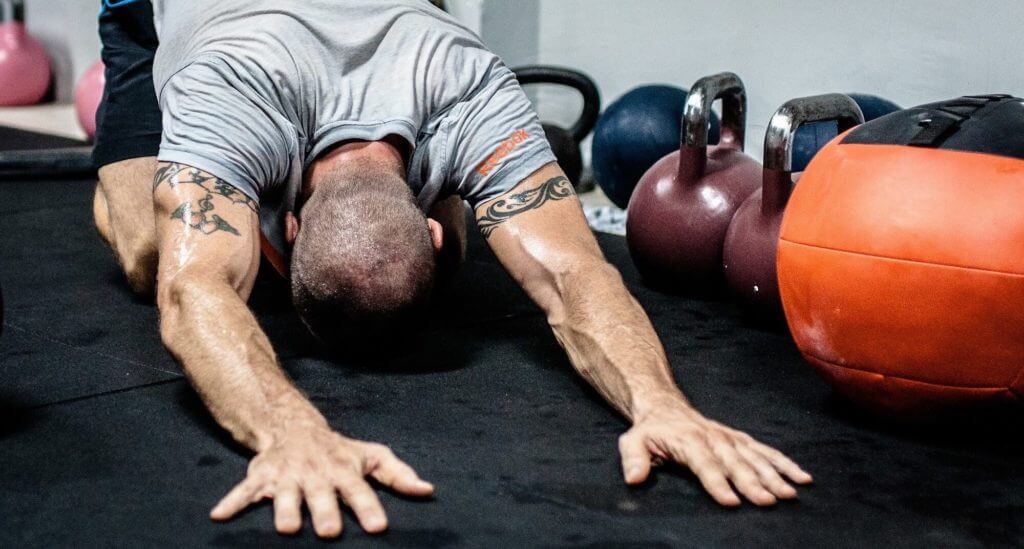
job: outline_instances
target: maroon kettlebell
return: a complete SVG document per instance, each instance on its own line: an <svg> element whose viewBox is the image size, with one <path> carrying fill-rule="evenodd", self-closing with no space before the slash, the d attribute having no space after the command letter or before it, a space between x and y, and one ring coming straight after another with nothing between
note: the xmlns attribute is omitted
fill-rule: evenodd
<svg viewBox="0 0 1024 549"><path fill-rule="evenodd" d="M767 320L781 318L781 304L776 273L776 253L783 214L793 187L792 166L794 138L799 127L808 123L834 120L838 122L840 134L864 121L860 107L849 97L842 94L826 94L791 100L779 108L772 117L767 130L764 146L764 167L761 187L745 200L733 217L724 243L723 266L728 286L733 294L747 307L748 311Z"/></svg>
<svg viewBox="0 0 1024 549"><path fill-rule="evenodd" d="M737 208L758 186L761 175L759 163L743 153L746 111L746 93L741 79L735 74L726 72L700 79L692 87L685 106L680 150L664 157L648 170L635 188L628 206L626 233L630 254L646 285L660 290L700 294L720 288L722 277L722 246L730 222ZM720 145L709 147L707 141L712 105L716 99L722 99L722 126Z"/></svg>

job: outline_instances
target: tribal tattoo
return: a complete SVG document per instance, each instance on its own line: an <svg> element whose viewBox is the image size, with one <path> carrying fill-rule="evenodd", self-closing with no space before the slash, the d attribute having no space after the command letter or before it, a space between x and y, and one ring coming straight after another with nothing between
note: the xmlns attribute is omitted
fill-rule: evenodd
<svg viewBox="0 0 1024 549"><path fill-rule="evenodd" d="M559 176L549 180L538 187L514 194L506 198L501 199L489 206L478 220L478 225L485 238L489 237L497 227L509 219L521 213L539 208L549 201L556 201L575 196L574 190L568 179L563 176Z"/></svg>
<svg viewBox="0 0 1024 549"><path fill-rule="evenodd" d="M184 184L195 185L206 191L206 195L194 204L191 200L184 202L175 209L169 218L179 220L186 225L205 234L211 234L215 232L225 232L240 236L239 231L213 211L217 208L213 202L215 196L226 198L233 204L241 204L255 212L259 210L256 202L227 183L220 179L194 168L175 163L162 165L157 171L154 181L154 189L165 183L172 189Z"/></svg>

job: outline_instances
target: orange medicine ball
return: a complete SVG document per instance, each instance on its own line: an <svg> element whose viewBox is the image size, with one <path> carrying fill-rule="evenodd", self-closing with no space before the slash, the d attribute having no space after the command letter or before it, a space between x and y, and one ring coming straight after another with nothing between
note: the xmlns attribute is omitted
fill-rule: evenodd
<svg viewBox="0 0 1024 549"><path fill-rule="evenodd" d="M777 261L780 291L789 326L801 352L844 396L875 411L913 416L990 401L1024 402L1024 100L1002 95L965 97L897 112L853 129L834 140L816 156L796 186L783 219Z"/></svg>

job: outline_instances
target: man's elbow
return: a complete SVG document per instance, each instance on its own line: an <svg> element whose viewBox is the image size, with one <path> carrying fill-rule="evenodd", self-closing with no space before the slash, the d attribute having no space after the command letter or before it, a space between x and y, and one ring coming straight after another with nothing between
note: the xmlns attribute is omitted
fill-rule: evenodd
<svg viewBox="0 0 1024 549"><path fill-rule="evenodd" d="M172 276L161 277L157 287L157 304L160 315L160 332L163 344L172 350L182 335L182 323L189 310L205 300L207 292L201 279L186 272L181 272Z"/></svg>
<svg viewBox="0 0 1024 549"><path fill-rule="evenodd" d="M598 256L582 258L565 264L551 271L551 291L547 292L547 299L541 305L546 312L550 325L555 326L563 323L571 316L591 314L611 294L625 291L621 275L618 270L603 258Z"/></svg>

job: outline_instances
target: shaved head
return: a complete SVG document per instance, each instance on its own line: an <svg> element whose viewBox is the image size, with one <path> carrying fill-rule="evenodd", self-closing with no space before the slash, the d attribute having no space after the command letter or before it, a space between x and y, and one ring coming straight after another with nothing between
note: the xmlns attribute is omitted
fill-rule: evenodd
<svg viewBox="0 0 1024 549"><path fill-rule="evenodd" d="M435 256L427 221L400 173L368 160L362 159L341 165L323 173L300 213L300 227L293 248L291 271L293 301L299 313L314 335L327 344L361 342L397 335L425 307L434 286Z"/></svg>

